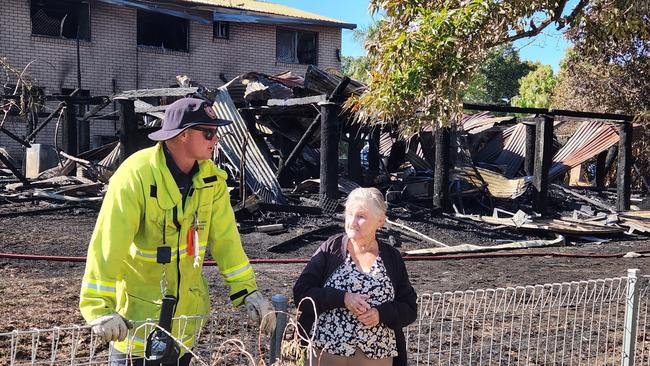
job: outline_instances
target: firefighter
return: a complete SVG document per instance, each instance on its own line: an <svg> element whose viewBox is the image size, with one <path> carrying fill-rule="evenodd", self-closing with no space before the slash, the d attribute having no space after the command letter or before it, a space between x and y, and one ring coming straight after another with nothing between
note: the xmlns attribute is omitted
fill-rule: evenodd
<svg viewBox="0 0 650 366"><path fill-rule="evenodd" d="M226 185L227 173L216 166L211 159L219 137L217 128L232 122L218 118L213 107L201 99L183 98L168 106L161 129L148 135L150 139L158 142L155 146L138 151L124 161L111 179L90 241L80 297L80 310L95 334L105 341L111 341L111 365L124 365L126 358L143 356L146 335L142 329L128 333L127 325L132 321L158 318L163 297L175 297L174 317L207 315L211 311L207 282L202 273L203 262L208 252L217 263L219 270L230 290L229 296L234 307L244 304L251 318L258 321L263 332L269 334L276 324L272 306L257 289L255 274L242 247ZM190 349L193 345L202 322L187 321L181 326L172 325L172 335ZM178 365L188 365L191 357L182 346Z"/></svg>

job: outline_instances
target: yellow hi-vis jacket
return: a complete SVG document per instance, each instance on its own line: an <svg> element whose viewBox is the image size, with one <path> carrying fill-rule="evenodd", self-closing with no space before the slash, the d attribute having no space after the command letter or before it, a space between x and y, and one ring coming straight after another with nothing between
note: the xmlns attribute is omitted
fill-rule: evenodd
<svg viewBox="0 0 650 366"><path fill-rule="evenodd" d="M230 289L230 298L234 306L241 305L245 296L257 289L254 272L242 247L225 181L227 173L216 167L212 161L199 161L199 171L193 176L193 186L183 207L181 194L167 165L162 144L137 152L123 162L110 181L89 246L85 271L80 294L80 311L87 322L116 311L127 319L136 321L149 319L158 320L162 303L161 282L164 266L167 280L167 294L178 298L174 317L205 315L211 310L207 282L201 271L207 247ZM142 355L146 335L143 326L139 332L130 331L127 340L113 343L119 352ZM183 325L172 324L172 334L187 346L192 347L201 321L186 321ZM195 220L198 214L199 247L194 250L200 257L198 266L194 267L195 257L188 255L188 232ZM157 247L171 246L171 262L165 265L157 263Z"/></svg>

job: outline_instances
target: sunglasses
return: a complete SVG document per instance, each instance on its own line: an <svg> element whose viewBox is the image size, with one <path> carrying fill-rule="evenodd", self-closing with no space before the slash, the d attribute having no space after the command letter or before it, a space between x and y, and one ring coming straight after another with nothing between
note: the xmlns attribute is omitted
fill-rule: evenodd
<svg viewBox="0 0 650 366"><path fill-rule="evenodd" d="M204 138L209 141L216 137L218 139L220 138L217 134L217 129L206 128L198 127L194 126L189 128L191 129L203 132L202 133Z"/></svg>

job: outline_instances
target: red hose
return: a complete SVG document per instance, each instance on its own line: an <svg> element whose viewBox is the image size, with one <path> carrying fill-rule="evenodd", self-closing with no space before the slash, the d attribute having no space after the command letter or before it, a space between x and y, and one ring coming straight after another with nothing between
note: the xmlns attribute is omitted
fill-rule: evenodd
<svg viewBox="0 0 650 366"><path fill-rule="evenodd" d="M622 257L628 252L622 253L601 254L597 253L573 253L551 252L537 252L528 251L519 253L487 253L431 256L406 256L402 258L406 261L436 261L451 260L474 259L488 258L511 257L530 257L545 256L560 257L583 258L613 258ZM0 253L0 258L5 258L27 260L40 260L53 261L76 262L85 262L87 257L69 256L55 256L35 255L8 253ZM260 259L250 259L251 264L262 264L266 263L283 264L306 263L310 260L307 258L262 258ZM213 261L204 261L204 266L213 266L217 264ZM644 254L649 254L650 250L642 250L635 253Z"/></svg>

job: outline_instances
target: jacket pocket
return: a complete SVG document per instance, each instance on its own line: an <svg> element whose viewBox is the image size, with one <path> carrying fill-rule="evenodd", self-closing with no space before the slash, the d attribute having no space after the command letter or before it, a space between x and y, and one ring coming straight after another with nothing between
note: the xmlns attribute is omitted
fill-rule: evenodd
<svg viewBox="0 0 650 366"><path fill-rule="evenodd" d="M191 315L205 315L209 314L210 310L210 299L208 293L199 287L189 288L189 298L188 309L190 309L192 313Z"/></svg>
<svg viewBox="0 0 650 366"><path fill-rule="evenodd" d="M161 300L159 299L155 300L138 296L128 292L124 292L124 303L123 308L120 312L124 318L134 321L141 321L151 319L157 322L161 306Z"/></svg>

